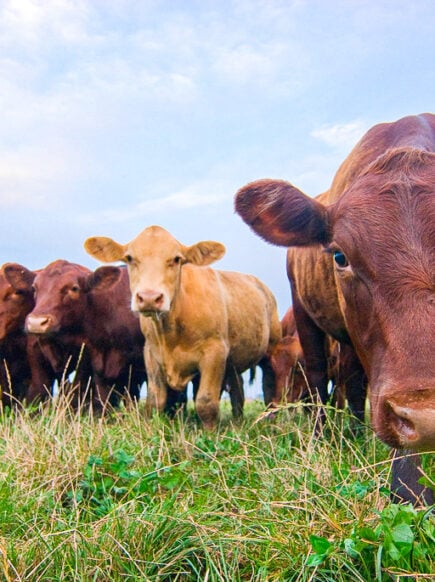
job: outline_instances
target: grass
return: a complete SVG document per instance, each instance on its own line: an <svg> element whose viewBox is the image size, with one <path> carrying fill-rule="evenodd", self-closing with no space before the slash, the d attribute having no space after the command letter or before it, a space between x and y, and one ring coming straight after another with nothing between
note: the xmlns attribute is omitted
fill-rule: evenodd
<svg viewBox="0 0 435 582"><path fill-rule="evenodd" d="M232 424L228 403L222 403L222 422L215 434L202 430L192 411L174 421L158 417L145 421L141 403L102 419L70 412L62 402L37 410L5 414L0 418L0 579L8 581L225 581L342 581L433 580L435 569L435 518L429 511L391 505L388 495L389 466L388 451L367 428L352 439L347 414L330 410L323 439L313 435L313 423L299 406L281 412L273 419L265 419L261 402L248 402L243 423ZM424 464L428 479L433 481L433 457L426 455Z"/></svg>

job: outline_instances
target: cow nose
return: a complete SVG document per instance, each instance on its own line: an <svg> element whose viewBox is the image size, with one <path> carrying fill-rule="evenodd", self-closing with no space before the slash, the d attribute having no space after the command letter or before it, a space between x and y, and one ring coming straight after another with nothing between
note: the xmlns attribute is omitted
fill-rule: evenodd
<svg viewBox="0 0 435 582"><path fill-rule="evenodd" d="M41 334L48 332L52 326L52 319L50 315L34 316L29 315L26 319L25 328L28 333Z"/></svg>
<svg viewBox="0 0 435 582"><path fill-rule="evenodd" d="M163 293L158 291L151 290L149 291L141 291L136 293L136 301L139 311L157 311L161 309L163 305L164 299Z"/></svg>
<svg viewBox="0 0 435 582"><path fill-rule="evenodd" d="M402 404L390 399L385 402L388 408L388 417L391 430L395 433L396 438L402 447L423 451L433 450L435 447L435 409L429 405L417 406Z"/></svg>

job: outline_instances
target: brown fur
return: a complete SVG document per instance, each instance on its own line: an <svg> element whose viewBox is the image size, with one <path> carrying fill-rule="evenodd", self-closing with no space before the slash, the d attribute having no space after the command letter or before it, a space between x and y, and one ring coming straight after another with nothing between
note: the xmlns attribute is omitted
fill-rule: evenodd
<svg viewBox="0 0 435 582"><path fill-rule="evenodd" d="M129 310L130 296L127 271L116 267L103 267L92 272L85 267L59 259L39 271L34 281L35 293L35 306L26 319L26 329L29 334L28 349L32 378L28 396L29 401L44 399L50 395L54 380L61 382L74 370L78 371L73 383L83 394L89 389L94 408L100 409L110 403L116 405L128 388L132 397L139 398L139 385L146 379L142 356L143 340L138 321ZM75 405L81 395L75 392L72 401Z"/></svg>
<svg viewBox="0 0 435 582"><path fill-rule="evenodd" d="M15 263L5 263L0 271L0 379L1 401L4 406L11 406L21 401L26 397L30 381L30 369L27 357L27 337L24 331L24 323L26 315L33 309L34 303L32 284L36 274L25 267Z"/></svg>
<svg viewBox="0 0 435 582"><path fill-rule="evenodd" d="M430 114L407 117L393 123L375 126L364 136L338 170L330 189L315 200L310 199L294 187L279 180L264 180L245 186L236 195L236 209L258 234L276 245L306 245L301 248L291 247L288 252L288 272L292 290L296 321L305 357L310 383L324 401L327 375L324 337L326 332L338 340L354 346L369 380L372 423L377 434L391 446L420 450L431 449L435 447L435 198L435 116ZM335 251L342 251L351 267L336 267L333 256ZM319 234L313 234L311 225L320 223ZM304 211L303 225L298 218L302 207ZM326 254L318 242L326 247Z"/></svg>

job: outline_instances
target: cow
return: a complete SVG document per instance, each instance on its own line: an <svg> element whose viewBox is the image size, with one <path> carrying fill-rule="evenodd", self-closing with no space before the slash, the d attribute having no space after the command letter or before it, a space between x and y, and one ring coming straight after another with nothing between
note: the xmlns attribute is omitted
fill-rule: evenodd
<svg viewBox="0 0 435 582"><path fill-rule="evenodd" d="M124 261L128 267L132 299L131 304L132 310L140 315L141 328L145 337L145 360L148 376L146 410L149 416L153 411L162 411L165 405L168 389L181 390L199 373L199 384L195 400L195 409L205 429L213 429L218 422L220 393L224 385L230 383L230 390L240 390L239 381L242 372L262 362L268 352L281 337L280 323L275 299L271 291L254 276L240 273L214 270L207 266L224 256L225 248L220 242L202 241L190 246L183 245L161 226L149 226L129 243L123 245L107 237L90 237L85 242L85 250L102 262ZM273 373L267 367L264 376ZM265 382L275 382L265 377Z"/></svg>
<svg viewBox="0 0 435 582"><path fill-rule="evenodd" d="M304 356L297 332L292 308L290 307L286 312L281 321L282 337L277 343L270 354L270 361L275 377L275 392L273 398L273 404L277 405L285 403L293 403L299 400L306 389L307 384L304 369Z"/></svg>
<svg viewBox="0 0 435 582"><path fill-rule="evenodd" d="M24 331L24 323L26 315L33 309L34 303L32 285L36 273L17 263L5 263L0 270L0 375L1 401L3 405L11 408L25 399L30 382L30 369L27 358L27 337ZM14 282L13 274L19 274L19 281Z"/></svg>
<svg viewBox="0 0 435 582"><path fill-rule="evenodd" d="M374 126L360 140L339 168L329 189L313 200L285 180L262 179L243 186L235 196L235 210L257 234L273 244L289 247L287 268L292 291L296 321L306 361L308 381L324 401L327 377L324 348L325 333L353 348L369 384L369 396L372 426L379 437L391 447L405 451L429 451L435 446L435 115L426 113ZM432 497L417 484L418 464L405 454L405 460L393 464L393 483L408 481L408 494L401 492L401 498Z"/></svg>
<svg viewBox="0 0 435 582"><path fill-rule="evenodd" d="M55 260L38 273L33 282L35 297L35 306L27 316L25 326L31 340L29 351L32 379L28 397L30 402L47 398L51 392L53 383L56 379L61 387L68 386L67 378L72 372L76 373L72 384L78 388L70 392L71 403L76 407L88 393L95 411L103 410L108 405L117 406L120 398L128 393L134 399L138 399L141 384L146 379L143 358L143 339L138 319L129 311L130 296L127 270L116 267L102 267L94 272L83 266L63 260Z"/></svg>
<svg viewBox="0 0 435 582"><path fill-rule="evenodd" d="M294 403L299 400L310 400L310 393L306 375L304 355L297 330L292 306L290 307L282 318L281 323L283 337L275 346L270 356L270 361L275 375L276 385L274 403ZM364 420L364 414L354 402L356 396L358 405L361 393L366 387L354 382L360 379L360 369L359 362L355 362L352 348L335 340L328 336L326 342L328 385L329 398L334 406L344 410L346 399L348 400L350 409L358 421ZM354 426L359 427L359 423Z"/></svg>

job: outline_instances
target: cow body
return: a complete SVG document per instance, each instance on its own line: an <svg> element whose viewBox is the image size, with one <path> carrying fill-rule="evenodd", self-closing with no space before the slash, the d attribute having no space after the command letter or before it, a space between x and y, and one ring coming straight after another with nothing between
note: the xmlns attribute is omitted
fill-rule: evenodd
<svg viewBox="0 0 435 582"><path fill-rule="evenodd" d="M59 259L41 270L34 280L35 298L35 307L26 319L26 330L30 337L29 358L32 371L32 380L29 395L29 401L44 399L50 394L53 383L56 379L61 387L68 385L67 379L71 372L76 373L73 382L75 388L71 395L72 404L76 405L88 393L91 397L93 406L98 409L109 404L118 405L120 395L125 395L127 389L132 397L138 398L140 385L145 379L143 359L143 340L138 319L134 317L129 308L130 296L127 271L114 267L104 267L93 272L85 267Z"/></svg>
<svg viewBox="0 0 435 582"><path fill-rule="evenodd" d="M127 395L137 401L140 395L140 388L146 379L146 373L143 354L144 342L138 317L130 311L130 293L128 275L126 268L102 267L94 272L87 282L87 308L83 328L86 344L90 354L93 377L99 401L117 405L120 397ZM109 282L113 276L114 284Z"/></svg>
<svg viewBox="0 0 435 582"><path fill-rule="evenodd" d="M326 387L326 358L323 346L325 333L353 347L369 382L371 418L376 434L391 447L421 451L435 448L435 115L423 114L375 126L359 142L339 169L329 190L315 199L309 198L290 184L279 180L262 180L249 184L240 190L236 198L236 210L258 234L274 244L288 246L288 273L291 285L296 322L305 356L310 384L324 400Z"/></svg>
<svg viewBox="0 0 435 582"><path fill-rule="evenodd" d="M240 374L260 362L281 335L275 299L267 287L253 276L210 269L206 266L221 257L224 252L223 244L206 241L187 248L161 227L148 227L129 244L123 245L105 237L92 237L85 242L85 249L96 258L107 262L123 260L128 264L132 297L132 309L140 314L140 321L145 340L145 359L148 376L147 411L164 410L168 389L184 391L187 383L199 374L200 379L195 401L196 410L204 425L209 428L214 427L218 419L219 401L222 387L230 383L230 389L240 390Z"/></svg>
<svg viewBox="0 0 435 582"><path fill-rule="evenodd" d="M2 404L9 407L21 401L26 397L30 381L30 369L27 357L27 337L24 330L24 322L27 315L33 308L34 304L32 284L35 277L35 273L16 263L7 263L0 269L0 376L1 398ZM18 274L18 280L14 280L13 274Z"/></svg>

